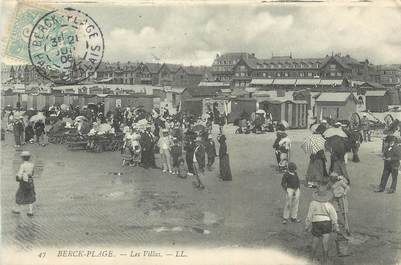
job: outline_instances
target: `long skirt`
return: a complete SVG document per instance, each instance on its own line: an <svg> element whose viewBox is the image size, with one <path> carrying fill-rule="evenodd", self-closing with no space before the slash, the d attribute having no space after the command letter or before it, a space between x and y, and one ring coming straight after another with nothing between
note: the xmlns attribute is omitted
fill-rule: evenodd
<svg viewBox="0 0 401 265"><path fill-rule="evenodd" d="M330 174L331 172L335 172L339 175L343 176L349 180L350 180L346 167L345 162L341 160L333 160L330 169Z"/></svg>
<svg viewBox="0 0 401 265"><path fill-rule="evenodd" d="M28 182L20 180L19 187L16 194L16 203L19 205L33 204L36 200L36 195L34 187L34 184L32 179L28 179L30 180Z"/></svg>
<svg viewBox="0 0 401 265"><path fill-rule="evenodd" d="M222 180L228 181L232 180L231 170L230 167L229 156L230 155L226 154L221 157L220 156L220 161L219 165L220 169L220 176Z"/></svg>
<svg viewBox="0 0 401 265"><path fill-rule="evenodd" d="M324 161L321 159L313 159L315 160L310 160L306 175L306 181L309 182L320 182L325 174L327 174L325 166L326 166Z"/></svg>

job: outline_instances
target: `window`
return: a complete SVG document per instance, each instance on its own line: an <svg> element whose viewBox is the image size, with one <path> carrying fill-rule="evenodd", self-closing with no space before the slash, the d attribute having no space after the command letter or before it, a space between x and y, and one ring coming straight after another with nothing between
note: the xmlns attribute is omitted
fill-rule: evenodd
<svg viewBox="0 0 401 265"><path fill-rule="evenodd" d="M237 73L236 71L235 76L237 76L238 78L239 74L238 71Z"/></svg>
<svg viewBox="0 0 401 265"><path fill-rule="evenodd" d="M334 72L330 72L330 76L333 77L335 76L335 73Z"/></svg>
<svg viewBox="0 0 401 265"><path fill-rule="evenodd" d="M308 77L312 77L313 76L312 72L308 72Z"/></svg>
<svg viewBox="0 0 401 265"><path fill-rule="evenodd" d="M300 72L299 75L300 77L304 77L304 73L302 72Z"/></svg>
<svg viewBox="0 0 401 265"><path fill-rule="evenodd" d="M277 73L277 77L281 77L281 73Z"/></svg>
<svg viewBox="0 0 401 265"><path fill-rule="evenodd" d="M241 71L245 71L246 69L247 68L243 65L241 65L240 68Z"/></svg>
<svg viewBox="0 0 401 265"><path fill-rule="evenodd" d="M289 75L288 72L285 72L284 75L286 77L290 76Z"/></svg>
<svg viewBox="0 0 401 265"><path fill-rule="evenodd" d="M282 65L280 64L278 64L278 68L282 68Z"/></svg>
<svg viewBox="0 0 401 265"><path fill-rule="evenodd" d="M329 67L330 71L335 71L336 69L336 65L334 64L330 64L330 65Z"/></svg>
<svg viewBox="0 0 401 265"><path fill-rule="evenodd" d="M342 73L341 72L337 72L337 76L342 76Z"/></svg>
<svg viewBox="0 0 401 265"><path fill-rule="evenodd" d="M266 73L263 73L263 77L266 77Z"/></svg>
<svg viewBox="0 0 401 265"><path fill-rule="evenodd" d="M245 73L243 72L241 72L241 77L244 77L245 75Z"/></svg>

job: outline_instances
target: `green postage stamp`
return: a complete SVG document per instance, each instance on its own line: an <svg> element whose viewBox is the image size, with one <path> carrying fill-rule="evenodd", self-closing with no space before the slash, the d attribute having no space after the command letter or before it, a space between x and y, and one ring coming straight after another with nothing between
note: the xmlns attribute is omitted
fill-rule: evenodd
<svg viewBox="0 0 401 265"><path fill-rule="evenodd" d="M50 8L32 6L27 3L22 2L18 4L14 17L14 20L9 27L7 45L6 43L5 55L13 59L27 63L29 63L28 43L31 32L35 24L39 19L51 10Z"/></svg>

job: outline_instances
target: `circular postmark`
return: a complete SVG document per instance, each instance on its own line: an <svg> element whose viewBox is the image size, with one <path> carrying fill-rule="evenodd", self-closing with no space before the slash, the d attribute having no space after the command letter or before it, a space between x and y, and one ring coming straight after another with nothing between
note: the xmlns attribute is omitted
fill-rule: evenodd
<svg viewBox="0 0 401 265"><path fill-rule="evenodd" d="M96 23L90 16L83 12L72 8L67 8L59 10L51 11L40 18L31 31L28 44L28 48L30 60L40 75L56 84L64 84L69 85L76 84L88 78L95 73L102 60L104 52L104 41L102 32Z"/></svg>

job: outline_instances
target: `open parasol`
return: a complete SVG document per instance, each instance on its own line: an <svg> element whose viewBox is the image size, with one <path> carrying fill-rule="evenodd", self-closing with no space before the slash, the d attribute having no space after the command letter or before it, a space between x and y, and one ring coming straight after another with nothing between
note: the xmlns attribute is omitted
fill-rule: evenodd
<svg viewBox="0 0 401 265"><path fill-rule="evenodd" d="M195 132L200 132L206 130L206 127L205 126L201 124L198 124L196 125L191 129Z"/></svg>
<svg viewBox="0 0 401 265"><path fill-rule="evenodd" d="M309 155L314 154L321 150L324 150L326 140L319 134L312 134L306 138L304 142L301 146L305 153Z"/></svg>
<svg viewBox="0 0 401 265"><path fill-rule="evenodd" d="M336 135L329 137L326 141L325 146L332 154L334 153L338 154L343 155L346 153L346 149L347 139L343 137Z"/></svg>
<svg viewBox="0 0 401 265"><path fill-rule="evenodd" d="M87 121L88 119L84 116L77 116L74 120L74 122L77 122L82 120Z"/></svg>
<svg viewBox="0 0 401 265"><path fill-rule="evenodd" d="M40 114L37 114L31 117L29 121L32 122L36 122L40 120L44 122L45 122L46 118L42 113L38 113Z"/></svg>
<svg viewBox="0 0 401 265"><path fill-rule="evenodd" d="M64 111L68 110L68 106L65 104L61 104L60 109Z"/></svg>
<svg viewBox="0 0 401 265"><path fill-rule="evenodd" d="M287 130L289 127L289 125L287 121L283 120L281 120L280 124L282 124Z"/></svg>
<svg viewBox="0 0 401 265"><path fill-rule="evenodd" d="M338 136L340 137L347 138L347 136L345 132L340 128L336 128L332 127L334 128L330 128L325 131L324 134L323 134L326 139L334 136Z"/></svg>

